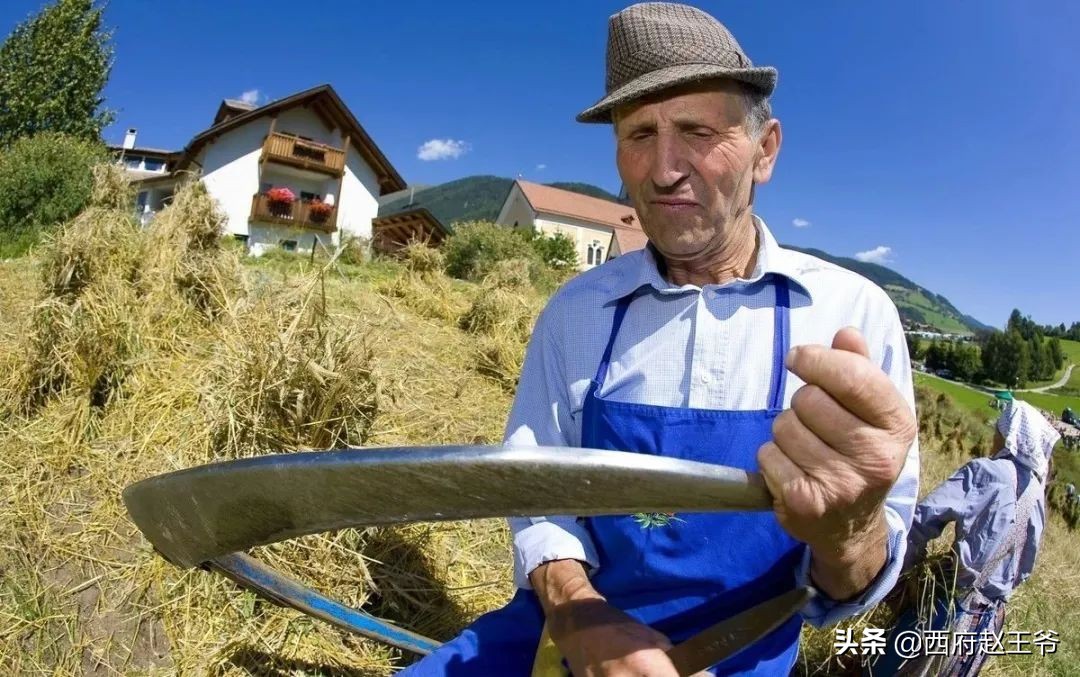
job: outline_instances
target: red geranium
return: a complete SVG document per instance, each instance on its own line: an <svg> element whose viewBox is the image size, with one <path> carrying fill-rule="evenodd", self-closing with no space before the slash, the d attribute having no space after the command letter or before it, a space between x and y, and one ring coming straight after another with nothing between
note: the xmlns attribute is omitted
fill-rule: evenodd
<svg viewBox="0 0 1080 677"><path fill-rule="evenodd" d="M309 202L309 210L312 215L324 217L329 215L333 210L333 205L326 203L318 199L316 199Z"/></svg>
<svg viewBox="0 0 1080 677"><path fill-rule="evenodd" d="M286 187L276 187L271 189L267 192L267 196L270 201L285 204L290 204L295 201L296 197L292 191Z"/></svg>

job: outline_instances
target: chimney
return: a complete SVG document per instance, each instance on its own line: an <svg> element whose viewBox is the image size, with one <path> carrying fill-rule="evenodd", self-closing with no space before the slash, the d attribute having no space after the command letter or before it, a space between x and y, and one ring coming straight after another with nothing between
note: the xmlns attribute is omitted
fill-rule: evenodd
<svg viewBox="0 0 1080 677"><path fill-rule="evenodd" d="M129 128L126 133L123 144L123 149L128 150L133 149L135 146L136 137L137 133L137 129L133 128Z"/></svg>

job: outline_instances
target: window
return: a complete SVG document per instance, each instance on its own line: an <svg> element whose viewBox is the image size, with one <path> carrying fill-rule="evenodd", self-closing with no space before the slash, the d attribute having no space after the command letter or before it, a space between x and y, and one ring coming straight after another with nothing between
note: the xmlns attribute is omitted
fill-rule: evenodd
<svg viewBox="0 0 1080 677"><path fill-rule="evenodd" d="M126 156L124 163L126 168L136 170L140 169L143 161L143 158L140 156Z"/></svg>
<svg viewBox="0 0 1080 677"><path fill-rule="evenodd" d="M300 194L301 202L306 203L310 202L317 199L321 201L321 196L315 193L305 191L301 191Z"/></svg>
<svg viewBox="0 0 1080 677"><path fill-rule="evenodd" d="M279 242L281 247L284 251L291 252L295 252L297 248L297 240L283 240Z"/></svg>
<svg viewBox="0 0 1080 677"><path fill-rule="evenodd" d="M603 251L603 247L597 247L596 252L596 264L598 265L604 262L602 255Z"/></svg>
<svg viewBox="0 0 1080 677"><path fill-rule="evenodd" d="M147 158L144 162L144 168L149 171L160 171L164 166L164 161L159 159L155 159Z"/></svg>
<svg viewBox="0 0 1080 677"><path fill-rule="evenodd" d="M137 212L141 213L145 211L148 203L149 193L148 191L140 191L137 196L136 202Z"/></svg>
<svg viewBox="0 0 1080 677"><path fill-rule="evenodd" d="M594 261L594 247L590 244L587 249L587 261L588 265L593 265Z"/></svg>

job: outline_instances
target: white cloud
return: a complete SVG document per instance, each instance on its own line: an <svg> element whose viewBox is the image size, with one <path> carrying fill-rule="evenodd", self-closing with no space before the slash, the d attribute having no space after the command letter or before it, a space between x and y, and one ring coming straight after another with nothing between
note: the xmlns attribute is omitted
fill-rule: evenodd
<svg viewBox="0 0 1080 677"><path fill-rule="evenodd" d="M537 165L536 166L536 170L539 171L546 169L547 165L545 164L539 164Z"/></svg>
<svg viewBox="0 0 1080 677"><path fill-rule="evenodd" d="M853 256L860 261L881 264L885 263L889 261L889 256L892 252L891 247L880 245L871 250L859 252Z"/></svg>
<svg viewBox="0 0 1080 677"><path fill-rule="evenodd" d="M259 101L264 97L258 88L245 91L238 97L240 101L250 105L258 105Z"/></svg>
<svg viewBox="0 0 1080 677"><path fill-rule="evenodd" d="M470 146L464 141L448 139L431 139L419 147L417 156L419 160L430 161L454 158L458 158L469 150Z"/></svg>
<svg viewBox="0 0 1080 677"><path fill-rule="evenodd" d="M810 226L811 222L805 219L801 218L796 218L792 221L792 225L797 228L802 228Z"/></svg>

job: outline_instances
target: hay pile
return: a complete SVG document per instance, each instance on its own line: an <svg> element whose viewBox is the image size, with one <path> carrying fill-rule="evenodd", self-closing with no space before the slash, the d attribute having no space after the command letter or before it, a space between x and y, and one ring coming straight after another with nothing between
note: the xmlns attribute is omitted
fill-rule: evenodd
<svg viewBox="0 0 1080 677"><path fill-rule="evenodd" d="M137 479L214 460L255 454L365 444L489 442L499 438L509 402L497 387L472 372L461 332L419 325L348 282L318 271L276 279L241 264L232 248L220 247L221 216L198 182L183 188L146 231L133 222L126 186L105 169L93 205L60 231L41 256L38 296L2 298L13 317L0 317L0 365L6 365L0 414L0 540L9 544L0 554L0 673L28 673L313 674L344 670L386 675L410 657L376 643L355 638L255 598L217 576L174 568L155 555L129 523L119 497L123 488ZM258 549L257 556L351 605L368 607L420 632L447 639L476 615L502 602L509 593L509 550L505 523L493 520L323 534ZM21 279L31 278L33 262L19 268Z"/></svg>
<svg viewBox="0 0 1080 677"><path fill-rule="evenodd" d="M410 310L426 318L452 323L457 322L467 304L464 295L455 290L452 282L443 273L445 261L442 252L423 243L412 242L402 249L401 256L406 272L382 283L377 288L379 292L397 301Z"/></svg>
<svg viewBox="0 0 1080 677"><path fill-rule="evenodd" d="M516 388L524 358L525 350L532 328L543 302L530 283L527 260L508 260L499 262L485 278L468 311L461 317L460 326L464 331L477 335L477 367L479 371L495 379L506 389L511 392Z"/></svg>

